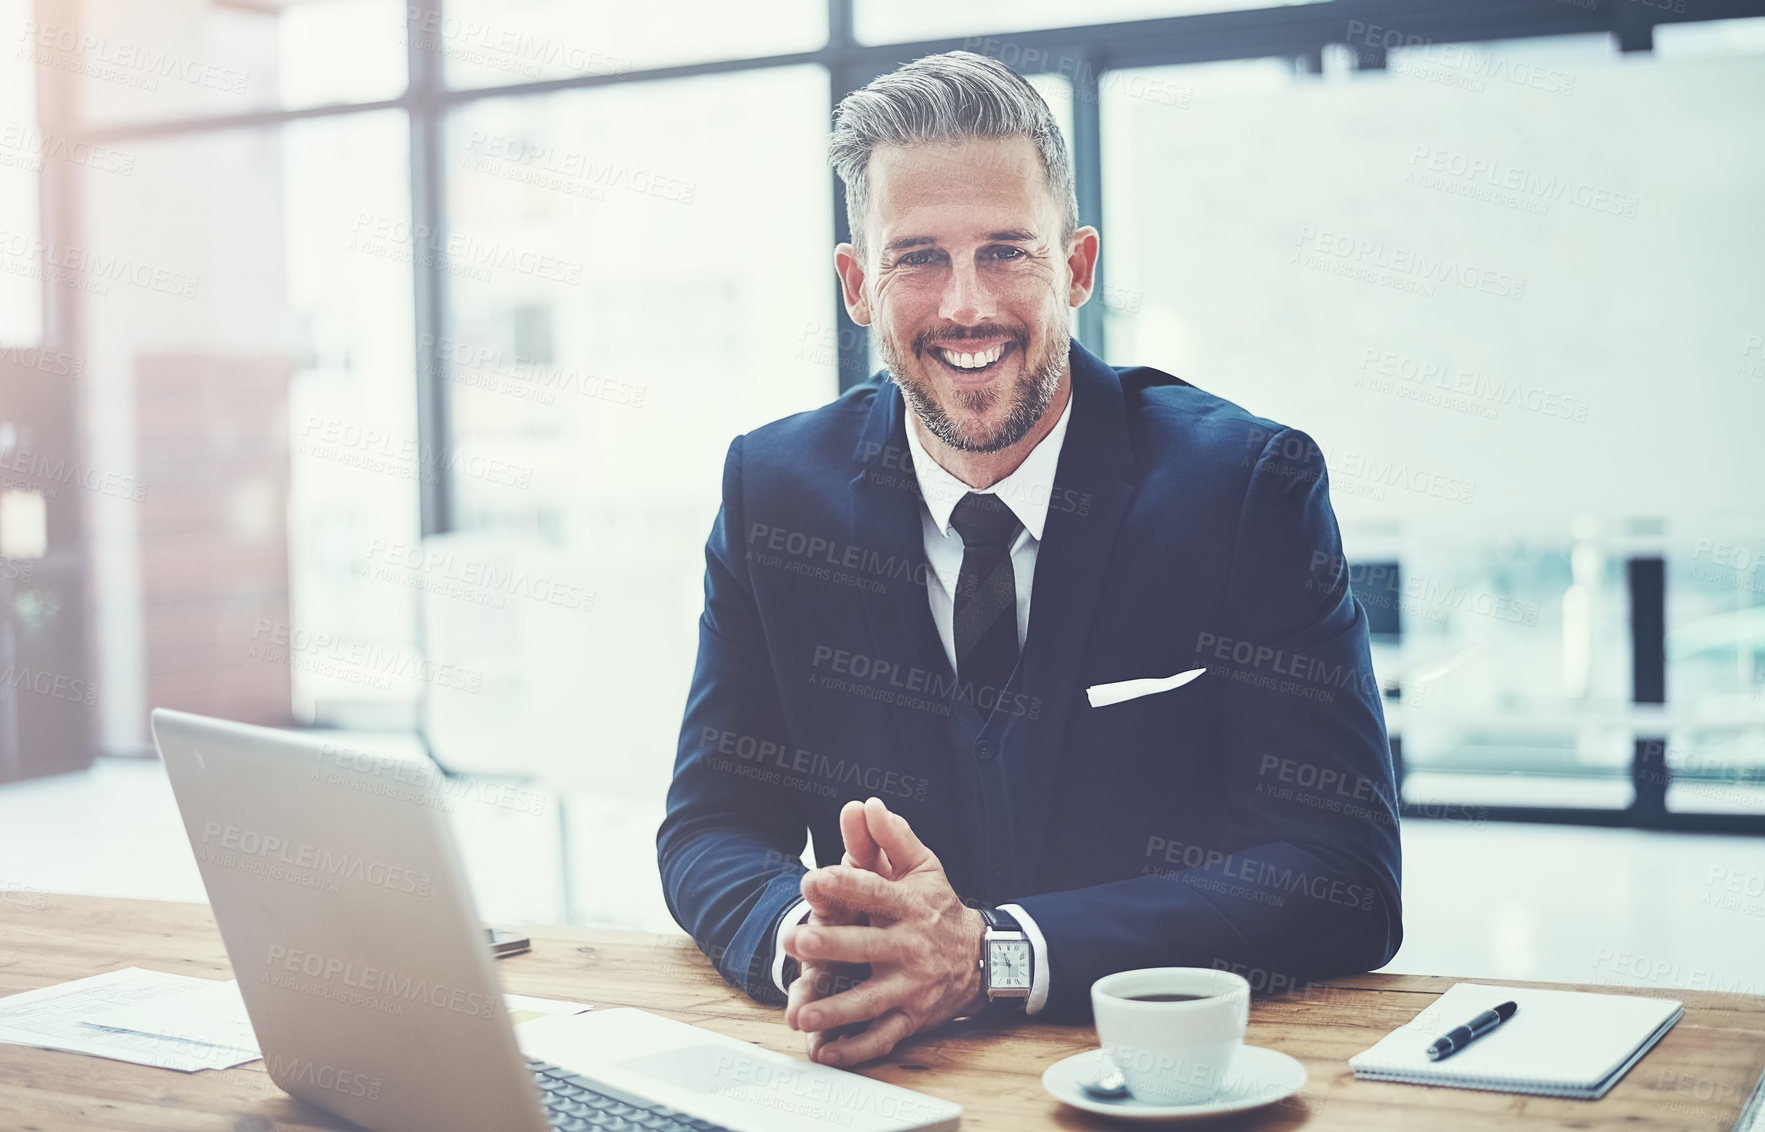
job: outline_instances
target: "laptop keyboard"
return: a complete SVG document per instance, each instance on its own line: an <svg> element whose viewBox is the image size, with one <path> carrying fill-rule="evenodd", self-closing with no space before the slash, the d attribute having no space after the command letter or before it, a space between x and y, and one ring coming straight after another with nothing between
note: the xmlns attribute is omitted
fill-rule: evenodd
<svg viewBox="0 0 1765 1132"><path fill-rule="evenodd" d="M725 1126L687 1115L536 1059L528 1059L552 1128L561 1132L730 1132Z"/></svg>

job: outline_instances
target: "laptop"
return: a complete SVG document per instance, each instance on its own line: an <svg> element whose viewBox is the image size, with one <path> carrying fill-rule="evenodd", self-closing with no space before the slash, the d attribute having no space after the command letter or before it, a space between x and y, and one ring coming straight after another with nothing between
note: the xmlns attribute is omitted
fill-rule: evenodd
<svg viewBox="0 0 1765 1132"><path fill-rule="evenodd" d="M364 756L318 738L161 709L152 712L153 731L269 1076L283 1090L373 1132L525 1132L611 1130L658 1132L803 1132L831 1128L860 1132L956 1129L961 1106L631 1008L597 1009L578 1015L547 1015L513 1026L433 775L412 776L410 763Z"/></svg>

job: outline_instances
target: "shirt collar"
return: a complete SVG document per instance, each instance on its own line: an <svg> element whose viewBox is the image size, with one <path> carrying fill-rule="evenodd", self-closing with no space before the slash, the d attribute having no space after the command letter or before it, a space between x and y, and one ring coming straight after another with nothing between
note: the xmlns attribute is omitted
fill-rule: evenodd
<svg viewBox="0 0 1765 1132"><path fill-rule="evenodd" d="M1042 537L1060 455L1072 408L1073 395L1069 388L1069 397L1056 424L1036 445L1013 472L986 489L972 489L937 463L924 448L910 419L904 421L909 450L923 502L940 532L947 538L950 534L950 516L955 506L967 493L996 494L1009 507L1033 538L1039 541ZM912 408L904 404L910 417Z"/></svg>

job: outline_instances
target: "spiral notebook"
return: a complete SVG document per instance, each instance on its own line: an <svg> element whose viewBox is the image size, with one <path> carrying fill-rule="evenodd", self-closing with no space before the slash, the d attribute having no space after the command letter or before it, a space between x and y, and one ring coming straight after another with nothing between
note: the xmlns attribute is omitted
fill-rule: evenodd
<svg viewBox="0 0 1765 1132"><path fill-rule="evenodd" d="M1458 983L1410 1021L1349 1061L1357 1078L1588 1099L1602 1097L1683 1015L1682 1002L1641 996L1558 991ZM1454 1055L1437 1062L1428 1060L1426 1048L1439 1036L1508 999L1519 1006L1512 1018Z"/></svg>

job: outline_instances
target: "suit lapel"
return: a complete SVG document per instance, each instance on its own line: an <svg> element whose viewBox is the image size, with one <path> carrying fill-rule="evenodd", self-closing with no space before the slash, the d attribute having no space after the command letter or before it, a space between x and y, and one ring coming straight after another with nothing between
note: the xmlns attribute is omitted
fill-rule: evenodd
<svg viewBox="0 0 1765 1132"><path fill-rule="evenodd" d="M852 543L887 559L891 556L916 564L910 578L891 578L881 592L862 590L864 608L877 659L904 669L919 668L944 688L955 680L931 615L924 581L926 569L920 494L905 436L905 406L898 389L885 379L875 397L853 458L858 470L850 482ZM948 748L947 717L896 704L888 706L902 762L938 789L936 798L927 796L927 810L952 815L956 791Z"/></svg>
<svg viewBox="0 0 1765 1132"><path fill-rule="evenodd" d="M1022 761L1010 766L1020 856L1019 881L1034 892L1053 805L1054 778L1068 721L1080 698L1080 665L1091 631L1100 587L1133 488L1123 478L1132 463L1119 376L1109 367L1075 342L1070 351L1074 403L1055 478L1054 492L1037 558L1022 668L1024 694L1039 702L1039 718L1021 720L1023 740L1012 749L1022 752Z"/></svg>

